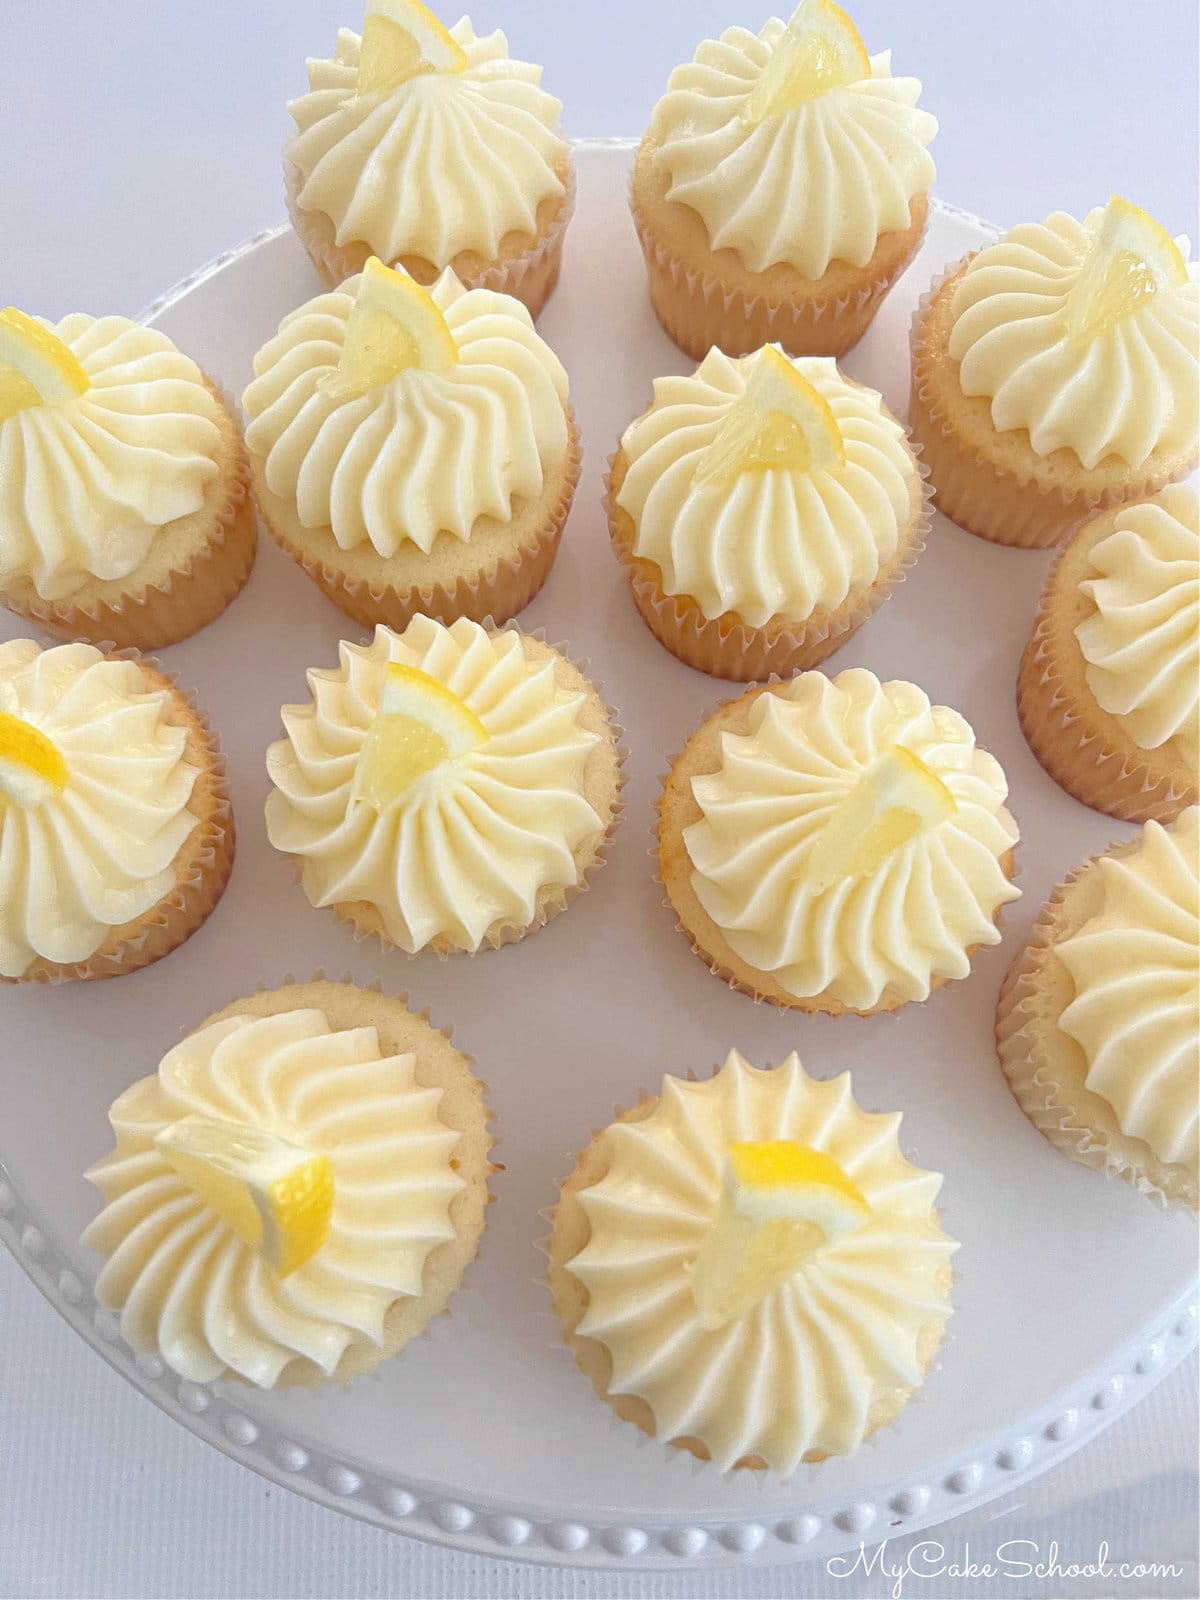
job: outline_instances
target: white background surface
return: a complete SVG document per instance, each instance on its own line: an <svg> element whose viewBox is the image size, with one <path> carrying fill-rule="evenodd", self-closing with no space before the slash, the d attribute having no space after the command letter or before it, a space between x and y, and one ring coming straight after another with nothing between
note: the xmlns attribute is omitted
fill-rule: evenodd
<svg viewBox="0 0 1200 1600"><path fill-rule="evenodd" d="M303 56L328 51L337 22L356 19L334 0L4 0L0 7L0 298L53 317L75 309L132 313L171 280L282 214L278 158L287 123L282 101L303 86ZM633 1580L566 1575L448 1556L352 1524L263 1484L173 1427L76 1342L5 1257L0 1264L0 1595L351 1595L886 1594L890 1581L842 1582L803 1566L772 1574ZM1011 0L999 7L921 0L903 8L861 0L852 8L870 47L893 45L896 70L917 72L943 128L935 149L940 194L1005 224L1061 206L1078 214L1118 189L1153 210L1173 230L1196 235L1196 9L1190 0ZM1106 1537L1116 1558L1191 1561L1179 1583L1131 1584L910 1579L905 1592L932 1596L1196 1594L1195 1368L1190 1364L1110 1434L1063 1468L943 1536L949 1557L986 1559L1002 1538L1059 1539L1065 1559L1089 1560ZM476 26L505 25L515 52L545 60L547 86L563 98L569 133L638 132L670 68L702 36L736 19L757 26L766 10L739 0L611 1L496 0L474 8Z"/></svg>

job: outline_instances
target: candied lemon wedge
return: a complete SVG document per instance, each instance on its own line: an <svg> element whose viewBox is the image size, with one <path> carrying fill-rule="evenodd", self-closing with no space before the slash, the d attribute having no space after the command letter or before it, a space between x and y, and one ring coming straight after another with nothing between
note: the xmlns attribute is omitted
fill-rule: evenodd
<svg viewBox="0 0 1200 1600"><path fill-rule="evenodd" d="M384 384L410 368L442 373L458 362L458 352L452 333L430 293L402 270L391 269L374 257L367 261L347 323L345 341L337 369L326 378L325 385L345 398L359 395Z"/></svg>
<svg viewBox="0 0 1200 1600"><path fill-rule="evenodd" d="M416 668L395 662L389 663L378 711L362 747L351 791L351 803L363 802L381 813L424 774L446 762L480 747L488 738L487 730L477 716L440 681Z"/></svg>
<svg viewBox="0 0 1200 1600"><path fill-rule="evenodd" d="M256 1247L279 1276L286 1276L311 1259L326 1241L331 1225L334 1191L333 1167L328 1155L312 1153L268 1132L191 1114L163 1128L155 1138L156 1148L205 1205L249 1245Z"/></svg>
<svg viewBox="0 0 1200 1600"><path fill-rule="evenodd" d="M728 484L748 471L791 470L807 473L841 468L845 460L844 444L835 418L827 401L779 350L768 344L755 356L743 395L730 408L718 432L701 456L695 473L697 483Z"/></svg>
<svg viewBox="0 0 1200 1600"><path fill-rule="evenodd" d="M65 761L56 744L25 719L0 711L0 804L6 800L25 808L35 807L65 789L68 775Z"/></svg>
<svg viewBox="0 0 1200 1600"><path fill-rule="evenodd" d="M426 72L455 73L463 71L469 65L465 52L434 14L418 0L367 0L358 71L358 93L365 94L390 90L418 74Z"/></svg>
<svg viewBox="0 0 1200 1600"><path fill-rule="evenodd" d="M935 772L905 747L898 745L875 760L833 810L814 842L809 885L818 893L841 880L861 878L875 871L892 853L913 838L951 817L958 810L953 796Z"/></svg>
<svg viewBox="0 0 1200 1600"><path fill-rule="evenodd" d="M61 403L85 392L91 383L84 369L68 346L40 322L13 307L0 311L0 423L31 407Z"/></svg>
<svg viewBox="0 0 1200 1600"><path fill-rule="evenodd" d="M770 117L792 111L814 97L871 76L870 58L862 39L849 16L831 0L803 0L793 14L768 63L745 104L743 117L756 125Z"/></svg>
<svg viewBox="0 0 1200 1600"><path fill-rule="evenodd" d="M1106 205L1099 230L1067 299L1065 310L1068 332L1073 341L1085 344L1121 322L1152 296L1188 283L1188 267L1175 241L1151 215L1116 194Z"/></svg>
<svg viewBox="0 0 1200 1600"><path fill-rule="evenodd" d="M828 1153L791 1141L736 1143L729 1148L720 1206L712 1229L697 1255L691 1277L692 1294L704 1325L714 1329L747 1314L776 1286L792 1276L817 1247L862 1226L870 1218L870 1208L860 1190Z"/></svg>

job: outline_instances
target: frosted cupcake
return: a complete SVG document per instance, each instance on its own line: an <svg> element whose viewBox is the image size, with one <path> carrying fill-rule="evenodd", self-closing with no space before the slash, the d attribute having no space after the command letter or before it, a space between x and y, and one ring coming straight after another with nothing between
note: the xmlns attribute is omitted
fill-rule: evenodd
<svg viewBox="0 0 1200 1600"><path fill-rule="evenodd" d="M85 643L42 649L29 639L0 643L0 982L49 982L113 977L142 968L170 953L202 925L222 895L234 860L234 830L221 757L205 718L168 678L142 660L107 657Z"/></svg>
<svg viewBox="0 0 1200 1600"><path fill-rule="evenodd" d="M929 1373L949 1315L954 1242L942 1231L936 1207L942 1176L912 1166L898 1150L899 1115L868 1115L853 1101L849 1073L824 1082L808 1078L794 1053L776 1070L756 1071L734 1050L716 1076L701 1083L665 1076L660 1096L643 1099L592 1140L563 1186L550 1241L549 1285L579 1367L622 1419L721 1468L768 1468L788 1476L802 1463L853 1453L872 1433L895 1420Z"/></svg>
<svg viewBox="0 0 1200 1600"><path fill-rule="evenodd" d="M927 148L938 128L935 118L918 108L919 80L892 77L889 52L870 57L851 20L828 0L804 0L787 23L771 18L757 35L739 26L699 45L693 62L675 69L637 154L630 199L647 266L652 305L667 334L689 355L700 360L713 344L736 356L775 341L791 354L841 355L862 337L889 288L915 254L924 228L934 165Z"/></svg>
<svg viewBox="0 0 1200 1600"><path fill-rule="evenodd" d="M1040 224L1024 224L952 268L920 305L913 324L910 425L924 452L939 509L969 531L1004 544L1031 547L1061 543L1086 516L1126 501L1144 498L1191 470L1200 458L1200 268L1188 261L1188 240L1173 240L1147 213L1116 196L1081 222L1062 212Z"/></svg>
<svg viewBox="0 0 1200 1600"><path fill-rule="evenodd" d="M789 360L773 345L738 362L713 349L693 376L656 379L653 405L626 430L611 466L607 499L610 532L641 615L661 642L685 663L718 676L744 680L790 675L824 660L877 609L922 548L927 527L921 471L904 432L876 392L842 377L831 358Z"/></svg>
<svg viewBox="0 0 1200 1600"><path fill-rule="evenodd" d="M396 999L347 985L314 980L233 1002L168 1052L155 1072L123 1093L108 1112L117 1148L87 1173L106 1202L82 1240L107 1258L95 1286L100 1304L121 1311L120 1330L134 1350L156 1355L183 1378L200 1384L230 1378L263 1388L344 1383L398 1353L442 1311L477 1251L485 1218L490 1144L483 1087L448 1037Z"/></svg>
<svg viewBox="0 0 1200 1600"><path fill-rule="evenodd" d="M553 564L579 476L580 454L565 372L517 300L485 290L468 291L447 271L428 292L407 276L371 261L363 275L291 312L254 361L255 378L244 394L248 445L260 509L278 542L340 608L359 623L402 628L419 612L450 622L461 616L504 622L525 606L543 585Z"/></svg>
<svg viewBox="0 0 1200 1600"><path fill-rule="evenodd" d="M466 286L496 290L519 297L536 317L558 280L565 230L573 208L574 182L568 149L559 127L560 102L540 89L541 67L510 59L503 32L477 37L467 17L448 30L417 0L367 0L363 35L340 29L334 58L307 62L310 91L289 105L298 130L285 149L286 186L292 222L326 288L334 288L376 256L429 285L449 266Z"/></svg>
<svg viewBox="0 0 1200 1600"><path fill-rule="evenodd" d="M51 326L12 308L0 312L0 604L54 633L120 647L156 649L185 638L218 616L245 584L255 557L256 529L240 430L218 389L162 332L116 317L95 318L78 312Z"/></svg>
<svg viewBox="0 0 1200 1600"><path fill-rule="evenodd" d="M1200 838L1200 810L1192 806L1167 830L1151 820L1137 838L1089 861L1054 891L1000 991L996 1027L1000 1061L1016 1099L1032 1122L1057 1149L1079 1162L1125 1180L1147 1195L1197 1208L1200 1159Z"/></svg>
<svg viewBox="0 0 1200 1600"><path fill-rule="evenodd" d="M267 828L272 845L296 859L307 898L316 907L330 907L361 936L372 935L412 955L429 947L443 955L511 942L544 925L586 886L619 815L621 759L615 726L596 689L565 657L541 642L513 631L490 632L466 620L447 627L418 616L401 636L381 627L369 647L342 643L338 669L309 672L310 704L283 708L286 737L268 750L267 766L274 789L266 805Z"/></svg>
<svg viewBox="0 0 1200 1600"><path fill-rule="evenodd" d="M1193 486L1177 484L1153 498L1096 516L1079 530L1050 575L1036 625L1022 660L1017 707L1027 739L1045 770L1077 800L1127 820L1169 822L1200 799L1200 501Z"/></svg>
<svg viewBox="0 0 1200 1600"><path fill-rule="evenodd" d="M671 767L659 805L659 873L683 932L713 972L751 997L810 1012L868 1014L927 999L934 988L967 975L976 950L999 942L996 915L1020 893L1011 882L1018 828L1005 806L1008 784L996 759L976 747L974 732L958 712L931 704L919 687L903 682L882 683L865 669L854 669L830 678L818 672L745 693L704 722Z"/></svg>

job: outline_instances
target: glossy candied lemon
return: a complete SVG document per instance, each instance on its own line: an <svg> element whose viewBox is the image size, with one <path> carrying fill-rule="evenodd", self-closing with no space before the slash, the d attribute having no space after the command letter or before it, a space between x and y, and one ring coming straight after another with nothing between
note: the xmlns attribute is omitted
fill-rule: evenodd
<svg viewBox="0 0 1200 1600"><path fill-rule="evenodd" d="M68 774L64 758L53 741L26 720L0 710L0 806L7 800L22 807L35 807L65 788Z"/></svg>
<svg viewBox="0 0 1200 1600"><path fill-rule="evenodd" d="M791 1140L737 1143L729 1147L721 1201L713 1228L697 1255L692 1274L692 1293L703 1322L717 1328L747 1314L776 1286L792 1276L816 1248L862 1226L870 1218L870 1207L859 1189L830 1154Z"/></svg>
<svg viewBox="0 0 1200 1600"><path fill-rule="evenodd" d="M1188 282L1187 264L1175 241L1153 217L1121 196L1113 195L1106 206L1099 229L1067 299L1065 311L1070 337L1084 344L1120 323L1151 296L1180 287Z"/></svg>
<svg viewBox="0 0 1200 1600"><path fill-rule="evenodd" d="M84 369L68 346L40 322L15 308L9 307L0 313L0 424L23 410L36 406L59 404L85 392L90 382Z"/></svg>
<svg viewBox="0 0 1200 1600"><path fill-rule="evenodd" d="M870 59L862 39L849 16L831 0L803 0L793 14L764 71L746 101L743 116L753 124L796 109L814 97L871 76Z"/></svg>
<svg viewBox="0 0 1200 1600"><path fill-rule="evenodd" d="M434 14L418 0L367 0L358 71L358 93L365 94L390 90L422 72L454 73L463 71L468 64L465 52Z"/></svg>
<svg viewBox="0 0 1200 1600"><path fill-rule="evenodd" d="M895 746L875 760L833 810L814 843L811 869L806 879L817 893L840 881L865 877L879 868L888 857L908 841L953 816L958 808L951 793L935 772L904 746Z"/></svg>
<svg viewBox="0 0 1200 1600"><path fill-rule="evenodd" d="M394 802L421 776L446 762L481 747L489 736L481 720L440 681L416 668L393 662L388 666L378 711L363 744L351 792L351 802L362 802L381 812Z"/></svg>
<svg viewBox="0 0 1200 1600"><path fill-rule="evenodd" d="M414 368L437 373L446 371L458 361L457 347L445 319L429 292L401 269L391 269L374 257L368 260L360 279L354 306L347 321L345 342L336 372L329 378L331 388L349 397L369 391Z"/></svg>
<svg viewBox="0 0 1200 1600"><path fill-rule="evenodd" d="M280 1277L290 1274L314 1256L329 1236L334 1198L333 1168L329 1156L305 1150L264 1130L191 1115L163 1128L155 1138L156 1148L210 1210L219 1217L246 1243L256 1248Z"/></svg>
<svg viewBox="0 0 1200 1600"><path fill-rule="evenodd" d="M748 471L791 470L807 473L841 468L845 460L844 444L832 409L821 394L775 346L766 346L754 357L744 394L730 407L722 426L701 457L696 470L697 483L728 484Z"/></svg>

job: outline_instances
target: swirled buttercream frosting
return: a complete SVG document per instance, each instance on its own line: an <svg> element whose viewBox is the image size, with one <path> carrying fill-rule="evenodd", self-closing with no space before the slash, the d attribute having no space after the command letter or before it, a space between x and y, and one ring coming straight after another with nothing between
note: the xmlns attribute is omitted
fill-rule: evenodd
<svg viewBox="0 0 1200 1600"><path fill-rule="evenodd" d="M1197 1073L1200 992L1200 809L1191 807L1170 830L1148 821L1137 850L1098 859L1103 893L1099 910L1073 935L1055 946L1055 953L1070 975L1074 995L1057 1020L1060 1028L1079 1045L1087 1062L1085 1086L1110 1104L1123 1134L1144 1140L1161 1161L1184 1163L1194 1174L1200 1162L1200 1078Z"/></svg>
<svg viewBox="0 0 1200 1600"><path fill-rule="evenodd" d="M854 1009L872 1009L886 996L926 1000L935 980L966 977L972 949L1000 941L994 918L1000 907L1019 896L1004 867L1019 834L1004 804L1008 785L997 761L976 746L974 733L960 713L932 704L918 687L901 681L882 683L865 669L853 669L832 677L811 671L756 696L747 735L722 734L719 771L693 779L693 794L703 816L683 833L697 898L737 955L798 998L824 997ZM824 855L835 813L885 757L900 748L949 799L948 813L897 845L869 870L828 880Z"/></svg>
<svg viewBox="0 0 1200 1600"><path fill-rule="evenodd" d="M87 961L117 929L147 913L175 887L174 859L198 823L188 806L199 771L185 759L186 729L166 721L167 691L152 687L135 661L107 659L91 645L78 643L42 650L29 639L0 644L0 839L0 975L19 978L38 958L61 965Z"/></svg>
<svg viewBox="0 0 1200 1600"><path fill-rule="evenodd" d="M567 1268L587 1288L588 1306L577 1332L604 1344L612 1359L610 1394L639 1396L653 1412L657 1434L665 1440L698 1438L722 1469L752 1456L787 1474L809 1456L850 1454L876 1425L877 1411L892 1416L921 1382L950 1308L950 1257L957 1245L942 1232L934 1206L943 1179L911 1165L898 1150L899 1115L868 1115L853 1100L849 1073L827 1082L809 1079L794 1053L776 1070L756 1070L734 1050L716 1076L700 1083L665 1077L660 1099L648 1116L614 1123L602 1136L608 1158L607 1173L577 1196L590 1224L590 1239ZM737 1141L792 1141L829 1153L866 1200L870 1217L855 1231L817 1243L793 1274L778 1282L748 1312L714 1329L700 1313L691 1287L695 1260L716 1222L729 1146Z"/></svg>
<svg viewBox="0 0 1200 1600"><path fill-rule="evenodd" d="M743 472L729 481L713 481L696 472L734 405L745 393L752 357L734 361L715 347L692 376L658 378L652 408L629 427L621 442L628 469L615 501L635 523L634 554L657 564L665 592L691 596L709 620L732 611L754 628L780 617L801 618L840 607L852 592L871 587L883 565L895 555L901 532L911 523L918 470L901 426L884 411L880 395L842 377L831 358L801 358L792 364L827 402L840 434L846 460L837 467L811 472L789 467Z"/></svg>
<svg viewBox="0 0 1200 1600"><path fill-rule="evenodd" d="M536 235L538 206L563 195L568 149L559 129L560 102L540 88L542 67L511 59L502 31L478 38L466 17L449 32L466 56L466 68L456 72L424 71L391 88L358 93L361 36L340 29L334 58L307 62L310 92L289 104L297 129L285 152L299 174L298 204L304 210L322 212L334 222L338 245L362 241L388 263L415 256L441 268L466 250L495 258L506 234Z"/></svg>
<svg viewBox="0 0 1200 1600"><path fill-rule="evenodd" d="M254 359L255 379L245 392L248 449L263 460L269 491L294 505L305 528L329 527L342 550L368 543L386 558L408 543L428 554L440 532L467 541L478 518L511 521L514 502L538 497L548 473L563 464L569 445L566 374L520 302L488 290L466 290L448 270L430 290L455 342L457 360L443 373L410 367L389 380L350 397L336 381L359 277L293 311Z"/></svg>

